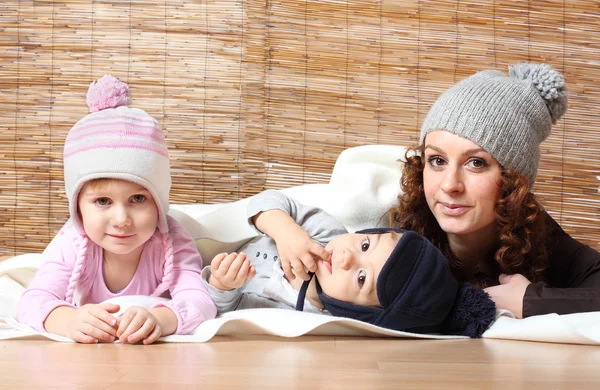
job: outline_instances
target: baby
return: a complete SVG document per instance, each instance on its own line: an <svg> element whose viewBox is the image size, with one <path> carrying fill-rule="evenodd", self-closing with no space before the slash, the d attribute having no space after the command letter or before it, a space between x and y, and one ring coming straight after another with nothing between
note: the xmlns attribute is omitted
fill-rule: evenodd
<svg viewBox="0 0 600 390"><path fill-rule="evenodd" d="M479 338L495 318L495 306L485 292L477 290L469 284L460 284L453 278L443 254L427 240L414 232L380 228L364 230L351 234L336 220L321 209L305 206L277 191L266 191L251 198L248 207L248 220L263 234L244 245L238 253L216 255L211 264L203 269L203 279L220 313L249 308L288 308L351 318L394 330L422 333L458 334Z"/></svg>

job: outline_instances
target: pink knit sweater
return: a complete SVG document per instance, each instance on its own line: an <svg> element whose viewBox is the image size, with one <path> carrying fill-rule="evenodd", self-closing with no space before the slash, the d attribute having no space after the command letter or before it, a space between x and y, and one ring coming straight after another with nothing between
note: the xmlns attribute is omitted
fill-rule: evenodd
<svg viewBox="0 0 600 390"><path fill-rule="evenodd" d="M20 299L18 307L18 318L20 322L27 324L39 331L45 331L44 322L51 311L60 306L70 306L75 307L91 303L99 303L114 297L133 295L151 295L162 279L165 259L165 249L158 230L145 244L137 269L130 283L121 291L114 293L107 288L103 276L103 249L90 241L88 245L86 262L74 295L76 305L70 305L65 300L65 294L79 248L78 234L73 224L68 222L55 237L44 252L44 261L31 283ZM173 268L173 282L170 288L170 300L155 306L166 306L173 311L178 321L176 334L185 334L190 332L203 322L216 316L216 308L206 289L201 277L202 259L195 247L192 238L174 218L167 217L169 234L173 242L174 263Z"/></svg>

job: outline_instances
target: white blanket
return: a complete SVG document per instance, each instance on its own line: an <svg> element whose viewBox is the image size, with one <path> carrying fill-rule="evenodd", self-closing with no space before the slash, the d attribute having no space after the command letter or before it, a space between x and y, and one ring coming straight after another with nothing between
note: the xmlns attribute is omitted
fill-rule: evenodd
<svg viewBox="0 0 600 390"><path fill-rule="evenodd" d="M339 157L334 168L330 183L300 186L284 190L288 195L295 197L303 203L321 207L336 217L351 231L384 223L385 212L395 203L399 188L400 166L396 159L403 157L405 148L397 146L376 145L359 147L346 150ZM258 334L292 337L307 335L389 337L414 338L458 338L458 336L425 335L393 331L354 320L279 309L254 309L228 313L215 319L204 322L190 335L174 335L161 338L164 342L206 342L216 335L231 335L238 336ZM203 258L208 262L216 253L238 249L240 245L254 236L255 231L247 225L245 210L247 199L236 202L214 205L173 205L170 214L182 222L195 239ZM496 320L484 334L484 338L512 339L560 343L587 344L600 344L600 312L563 315L552 314L519 320L507 312L498 312ZM41 264L41 254L27 254L0 262L0 339L29 338L45 338L60 341L71 341L65 337L39 332L19 323L15 319L18 299ZM122 310L132 305L150 306L156 297L120 297L112 301L121 305Z"/></svg>

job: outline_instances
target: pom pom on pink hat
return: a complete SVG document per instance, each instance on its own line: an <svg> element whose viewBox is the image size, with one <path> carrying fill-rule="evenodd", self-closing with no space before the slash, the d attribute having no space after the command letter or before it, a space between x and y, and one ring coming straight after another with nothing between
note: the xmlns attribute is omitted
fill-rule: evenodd
<svg viewBox="0 0 600 390"><path fill-rule="evenodd" d="M96 112L108 108L115 108L121 106L127 106L130 101L129 88L127 84L110 75L106 75L96 81L91 83L86 96L86 102L91 112Z"/></svg>

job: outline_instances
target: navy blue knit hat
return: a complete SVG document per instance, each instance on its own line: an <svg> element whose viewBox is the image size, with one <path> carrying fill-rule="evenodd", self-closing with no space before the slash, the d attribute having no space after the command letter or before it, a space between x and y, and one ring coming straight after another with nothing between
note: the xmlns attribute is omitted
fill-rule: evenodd
<svg viewBox="0 0 600 390"><path fill-rule="evenodd" d="M324 294L317 279L316 282L317 292L326 309L334 316L351 318L390 329L418 333L436 333L462 335L479 338L495 318L495 304L484 291L477 290L469 283L459 284L452 275L447 262L442 253L428 240L415 232L396 229L377 228L358 231L359 234L381 234L393 231L403 234L378 275L376 288L378 298L382 307L363 306L338 300ZM305 292L300 291L297 309L302 310ZM304 284L308 287L309 281Z"/></svg>

